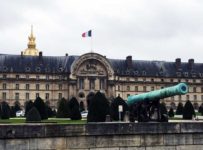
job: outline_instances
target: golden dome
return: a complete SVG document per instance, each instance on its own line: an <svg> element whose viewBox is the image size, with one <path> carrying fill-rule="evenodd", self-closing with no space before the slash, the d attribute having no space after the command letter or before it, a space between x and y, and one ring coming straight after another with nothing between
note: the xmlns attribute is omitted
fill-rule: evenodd
<svg viewBox="0 0 203 150"><path fill-rule="evenodd" d="M28 40L29 40L27 45L28 47L28 48L24 50L23 55L25 55L38 56L39 54L39 52L36 48L35 37L33 35L33 26L31 26L31 33L29 37L28 36Z"/></svg>

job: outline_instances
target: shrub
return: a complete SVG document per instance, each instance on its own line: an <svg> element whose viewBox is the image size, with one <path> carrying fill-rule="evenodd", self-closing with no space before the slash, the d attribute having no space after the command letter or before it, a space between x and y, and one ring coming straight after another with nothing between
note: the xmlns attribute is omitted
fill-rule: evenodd
<svg viewBox="0 0 203 150"><path fill-rule="evenodd" d="M183 113L183 104L181 103L179 103L177 107L176 114L177 115L182 115Z"/></svg>
<svg viewBox="0 0 203 150"><path fill-rule="evenodd" d="M80 112L84 111L85 110L83 101L81 101L79 105Z"/></svg>
<svg viewBox="0 0 203 150"><path fill-rule="evenodd" d="M32 101L30 100L26 102L25 105L25 116L27 116L27 114L29 111L34 105Z"/></svg>
<svg viewBox="0 0 203 150"><path fill-rule="evenodd" d="M198 110L199 114L200 112L202 116L203 114L203 104L201 104Z"/></svg>
<svg viewBox="0 0 203 150"><path fill-rule="evenodd" d="M14 106L11 106L10 109L10 117L16 117L16 114Z"/></svg>
<svg viewBox="0 0 203 150"><path fill-rule="evenodd" d="M194 115L194 118L196 116L195 113L194 108L191 102L188 100L185 104L183 110L183 119L192 119Z"/></svg>
<svg viewBox="0 0 203 150"><path fill-rule="evenodd" d="M56 117L59 118L69 118L70 117L70 113L69 109L68 102L65 98L63 98L59 101L58 106Z"/></svg>
<svg viewBox="0 0 203 150"><path fill-rule="evenodd" d="M45 104L46 109L48 117L54 117L54 113L51 108L51 107Z"/></svg>
<svg viewBox="0 0 203 150"><path fill-rule="evenodd" d="M28 112L26 116L26 121L29 122L36 122L34 121L39 122L41 121L41 117L38 111L35 107L32 107Z"/></svg>
<svg viewBox="0 0 203 150"><path fill-rule="evenodd" d="M5 101L4 100L1 104L1 119L9 119L10 117L10 111L11 111L9 106L7 102Z"/></svg>
<svg viewBox="0 0 203 150"><path fill-rule="evenodd" d="M81 114L79 110L79 104L76 98L74 97L72 97L69 102L70 114L71 121L72 120L80 120L81 118Z"/></svg>
<svg viewBox="0 0 203 150"><path fill-rule="evenodd" d="M168 114L167 109L165 103L161 103L160 106L160 111L161 115L166 114L167 115Z"/></svg>
<svg viewBox="0 0 203 150"><path fill-rule="evenodd" d="M103 94L99 92L97 92L91 101L89 106L89 110L87 118L88 123L89 122L104 122L106 118L106 115L109 115L109 103L104 94Z"/></svg>
<svg viewBox="0 0 203 150"><path fill-rule="evenodd" d="M196 102L194 102L193 105L194 109L197 110L198 110L199 106L200 105Z"/></svg>
<svg viewBox="0 0 203 150"><path fill-rule="evenodd" d="M14 109L15 113L20 110L21 110L19 101L16 100L14 103Z"/></svg>
<svg viewBox="0 0 203 150"><path fill-rule="evenodd" d="M119 112L118 108L120 104L123 108L123 112L121 112L121 119L123 122L126 111L130 110L129 109L127 103L119 96L115 98L112 102L110 107L110 111L111 119L117 121L119 120Z"/></svg>
<svg viewBox="0 0 203 150"><path fill-rule="evenodd" d="M87 108L88 110L91 102L91 101L95 95L94 92L90 92L87 96Z"/></svg>
<svg viewBox="0 0 203 150"><path fill-rule="evenodd" d="M38 96L34 102L34 105L38 111L40 115L42 120L47 119L48 119L47 111L44 101L39 97Z"/></svg>
<svg viewBox="0 0 203 150"><path fill-rule="evenodd" d="M170 108L169 113L168 111L168 116L172 118L173 116L174 118L174 112L173 108Z"/></svg>

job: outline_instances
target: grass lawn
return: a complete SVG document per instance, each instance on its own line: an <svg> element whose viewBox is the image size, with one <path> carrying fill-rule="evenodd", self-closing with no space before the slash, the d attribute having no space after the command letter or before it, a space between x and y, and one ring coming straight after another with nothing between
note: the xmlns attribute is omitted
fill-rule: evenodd
<svg viewBox="0 0 203 150"><path fill-rule="evenodd" d="M42 120L41 123L49 123L64 124L86 124L87 121L85 120L71 120L67 118L50 118L47 120ZM0 124L19 124L26 123L25 118L21 118L15 117L17 118L4 119L0 119Z"/></svg>

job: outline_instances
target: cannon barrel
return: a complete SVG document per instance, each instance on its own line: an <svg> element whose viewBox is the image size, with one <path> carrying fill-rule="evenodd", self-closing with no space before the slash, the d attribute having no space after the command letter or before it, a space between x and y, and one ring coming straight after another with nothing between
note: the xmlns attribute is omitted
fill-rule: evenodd
<svg viewBox="0 0 203 150"><path fill-rule="evenodd" d="M161 99L177 95L182 95L188 93L188 86L184 83L180 83L174 86L169 87L157 90L149 92L136 95L134 95L128 96L127 103L129 105L131 105L138 102L145 101L151 101L159 99Z"/></svg>

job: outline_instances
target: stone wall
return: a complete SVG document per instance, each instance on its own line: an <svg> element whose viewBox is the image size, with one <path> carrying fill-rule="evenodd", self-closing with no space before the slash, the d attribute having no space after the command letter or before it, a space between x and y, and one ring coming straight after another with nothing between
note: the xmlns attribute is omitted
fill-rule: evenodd
<svg viewBox="0 0 203 150"><path fill-rule="evenodd" d="M39 124L7 125L0 125L0 150L24 150L29 149L33 150L56 149L62 150L77 149L79 150L84 149L101 149L124 150L130 149L137 150L203 150L203 123L194 122L196 123L100 123L81 125L63 125L49 124L47 125Z"/></svg>

